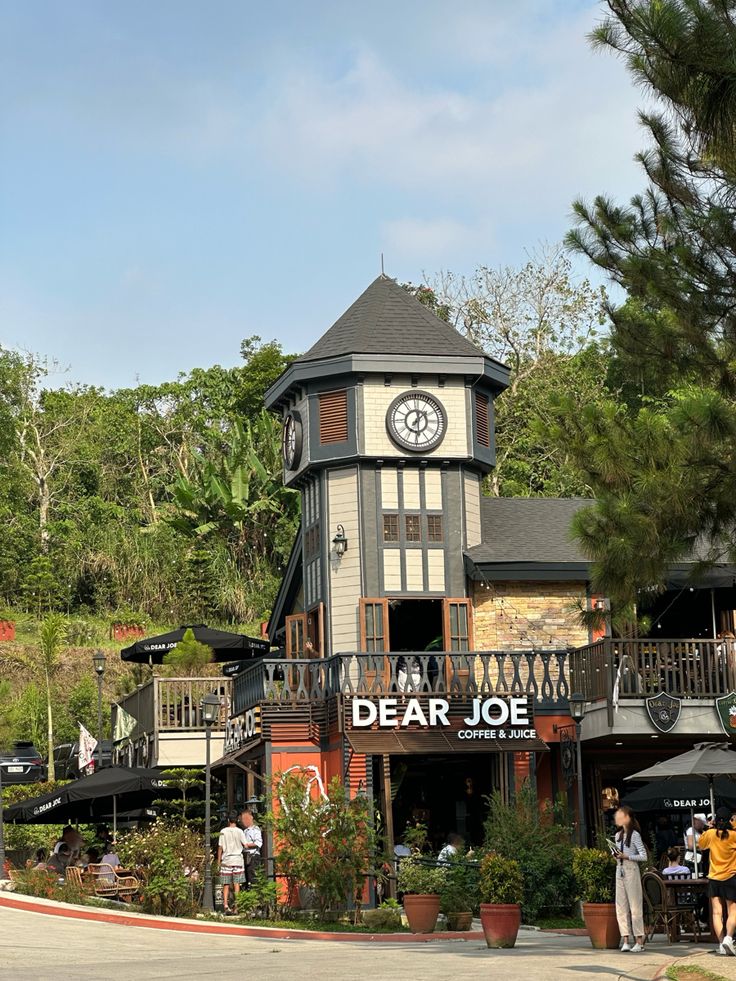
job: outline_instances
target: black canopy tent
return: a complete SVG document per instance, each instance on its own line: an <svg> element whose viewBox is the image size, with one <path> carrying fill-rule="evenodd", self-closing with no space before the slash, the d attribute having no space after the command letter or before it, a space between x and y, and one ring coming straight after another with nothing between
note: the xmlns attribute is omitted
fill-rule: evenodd
<svg viewBox="0 0 736 981"><path fill-rule="evenodd" d="M636 811L689 811L692 807L695 811L709 812L711 807L709 782L707 777L675 777L652 782L630 792L622 799L622 803L629 806ZM736 782L726 777L716 777L713 782L715 804L736 808Z"/></svg>
<svg viewBox="0 0 736 981"><path fill-rule="evenodd" d="M18 802L4 809L4 821L9 823L30 824L55 824L76 822L101 821L112 816L115 822L118 812L145 809L156 799L166 795L168 786L157 769L110 767L74 781L58 789L39 796Z"/></svg>
<svg viewBox="0 0 736 981"><path fill-rule="evenodd" d="M174 648L182 639L187 629L191 629L196 639L212 648L215 661L222 662L268 655L271 646L267 640L253 638L243 635L215 629L202 624L183 626L173 631L153 637L140 639L120 652L123 661L146 664L161 664L166 653Z"/></svg>

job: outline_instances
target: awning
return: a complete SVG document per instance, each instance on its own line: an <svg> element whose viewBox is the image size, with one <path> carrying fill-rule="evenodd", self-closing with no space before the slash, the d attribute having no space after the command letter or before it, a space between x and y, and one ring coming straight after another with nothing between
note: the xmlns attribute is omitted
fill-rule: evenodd
<svg viewBox="0 0 736 981"><path fill-rule="evenodd" d="M425 754L512 752L548 752L550 747L538 736L522 739L500 738L461 738L459 732L451 729L414 730L397 728L393 729L370 729L364 730L348 729L345 734L351 747L357 752L372 755L397 754Z"/></svg>

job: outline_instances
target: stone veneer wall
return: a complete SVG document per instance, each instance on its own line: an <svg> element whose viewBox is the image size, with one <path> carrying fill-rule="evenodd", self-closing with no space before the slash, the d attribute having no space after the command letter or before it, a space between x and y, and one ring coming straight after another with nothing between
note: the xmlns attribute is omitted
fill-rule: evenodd
<svg viewBox="0 0 736 981"><path fill-rule="evenodd" d="M541 582L503 582L489 583L490 589L477 581L472 583L472 592L474 623L474 647L476 651L493 650L520 650L536 648L563 648L581 646L588 643L588 630L579 624L575 610L576 601L586 598L586 584L582 582Z"/></svg>

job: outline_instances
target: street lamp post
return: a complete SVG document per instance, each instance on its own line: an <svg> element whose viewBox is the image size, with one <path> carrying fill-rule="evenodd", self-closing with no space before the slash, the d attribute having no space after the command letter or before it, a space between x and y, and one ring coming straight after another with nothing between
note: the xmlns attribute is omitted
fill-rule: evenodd
<svg viewBox="0 0 736 981"><path fill-rule="evenodd" d="M573 693L569 699L570 714L576 726L576 756L578 808L578 833L580 846L584 847L587 841L587 833L585 817L584 795L582 765L581 742L581 728L586 709L585 697L580 693Z"/></svg>
<svg viewBox="0 0 736 981"><path fill-rule="evenodd" d="M103 682L105 671L106 657L103 651L99 650L93 655L93 663L95 672L97 677L98 693L98 738L97 753L98 757L97 768L98 771L102 769L103 735L102 701L103 687Z"/></svg>
<svg viewBox="0 0 736 981"><path fill-rule="evenodd" d="M212 874L211 845L211 753L210 748L212 727L219 717L220 699L218 695L213 692L203 697L201 704L201 713L206 729L205 799L205 857L203 895L202 906L209 911L214 911L214 904Z"/></svg>

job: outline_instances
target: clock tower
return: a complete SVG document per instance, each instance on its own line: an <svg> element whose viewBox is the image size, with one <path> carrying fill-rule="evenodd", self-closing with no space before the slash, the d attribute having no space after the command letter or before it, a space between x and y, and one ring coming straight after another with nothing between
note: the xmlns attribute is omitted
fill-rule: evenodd
<svg viewBox="0 0 736 981"><path fill-rule="evenodd" d="M380 275L310 350L293 362L266 394L267 407L282 414L284 481L302 493L302 521L268 629L273 643L283 640L287 655L297 657L359 651L472 650L472 613L467 593L464 551L481 541L480 479L494 464L494 398L508 384L508 369L485 354L388 277Z"/></svg>

